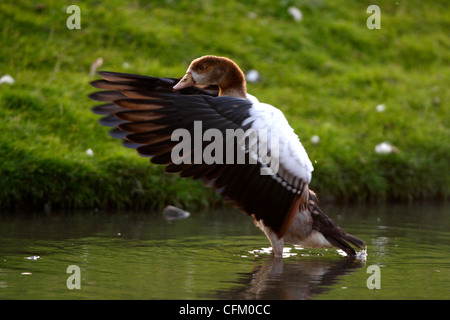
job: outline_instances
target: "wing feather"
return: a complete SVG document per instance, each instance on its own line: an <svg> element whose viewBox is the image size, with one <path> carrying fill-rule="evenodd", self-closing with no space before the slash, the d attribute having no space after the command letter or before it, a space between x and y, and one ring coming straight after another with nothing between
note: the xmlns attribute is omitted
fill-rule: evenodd
<svg viewBox="0 0 450 320"><path fill-rule="evenodd" d="M230 97L218 97L216 87L190 87L177 92L171 90L179 79L150 77L110 72L98 73L104 79L91 82L94 87L105 90L91 94L91 99L108 103L94 107L93 112L105 116L100 122L104 125L116 127L112 131L111 136L126 140L124 144L136 149L142 156L151 156L151 162L164 165L167 172L179 173L180 177L189 177L202 180L206 185L213 187L226 199L256 219L263 220L265 225L270 227L281 237L286 230L296 212L308 199L308 187L311 177L312 166L300 142L281 112L274 107L254 101ZM201 123L201 138L207 129L216 129L221 133L226 143L237 139L227 137L228 130L245 130L253 129L257 131L257 143L248 140L238 146L244 151L244 162L236 164L226 163L226 144L215 152L223 152L223 162L209 164L196 162L194 156L201 155L212 141L205 141L190 144L181 156L182 163L174 163L172 152L180 142L171 140L173 132L178 129L184 129L194 138L197 122ZM250 148L268 146L267 157L253 154ZM279 153L275 152L273 144L277 133L279 137ZM259 131L267 130L269 134L266 138ZM261 174L264 170L269 170L266 175ZM278 163L278 169L271 167ZM235 153L233 160L238 159Z"/></svg>

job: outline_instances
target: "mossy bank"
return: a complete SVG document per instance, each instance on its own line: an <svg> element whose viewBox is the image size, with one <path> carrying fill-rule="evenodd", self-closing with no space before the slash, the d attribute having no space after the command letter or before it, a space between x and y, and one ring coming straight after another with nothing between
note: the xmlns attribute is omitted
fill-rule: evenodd
<svg viewBox="0 0 450 320"><path fill-rule="evenodd" d="M86 96L94 90L87 83L97 78L89 74L92 63L101 56L103 64L99 69L161 76L181 77L192 59L207 54L226 56L236 61L245 72L255 68L261 76L261 81L248 84L248 90L262 101L275 105L283 111L307 150L315 167L311 188L318 192L320 198L354 202L371 201L442 199L449 196L450 124L449 110L450 56L450 14L447 1L289 1L128 1L74 1L80 7L81 29L67 29L67 6L59 1L41 1L37 4L19 0L0 3L0 76L10 75L15 83L0 83L0 115L1 119L0 152L0 207L29 206L33 207L94 208L106 207L131 208L156 208L171 204L187 207L205 207L221 204L220 197L197 181L184 180L165 172L108 136L107 129L97 124L98 117L89 111L94 104ZM379 5L381 14L381 29L367 29L367 8L370 4ZM297 22L289 12L289 6L301 10L301 20ZM389 149L374 150L381 142L388 142Z"/></svg>

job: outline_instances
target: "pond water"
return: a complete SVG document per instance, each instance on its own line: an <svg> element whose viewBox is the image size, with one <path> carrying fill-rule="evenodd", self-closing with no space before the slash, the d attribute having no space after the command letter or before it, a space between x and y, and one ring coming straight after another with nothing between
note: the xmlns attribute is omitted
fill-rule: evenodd
<svg viewBox="0 0 450 320"><path fill-rule="evenodd" d="M345 206L322 205L323 209L347 231L365 240L367 244L367 256L352 261L335 250L313 250L289 246L284 259L274 259L268 252L269 243L261 231L255 228L251 219L234 208L192 213L187 219L169 222L165 220L160 212L69 212L12 213L4 212L0 214L0 299L284 299L450 299L450 207L446 205L421 204L417 205Z"/></svg>

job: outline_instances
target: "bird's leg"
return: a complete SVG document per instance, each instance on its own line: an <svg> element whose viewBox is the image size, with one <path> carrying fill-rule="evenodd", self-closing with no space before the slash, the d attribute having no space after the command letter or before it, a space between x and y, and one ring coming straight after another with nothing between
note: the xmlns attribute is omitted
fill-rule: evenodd
<svg viewBox="0 0 450 320"><path fill-rule="evenodd" d="M282 257L283 253L284 244L284 240L281 238L280 240L278 237L275 233L271 233L270 237L266 234L268 237L272 247L272 252L274 256L278 258Z"/></svg>
<svg viewBox="0 0 450 320"><path fill-rule="evenodd" d="M263 231L270 242L272 248L272 252L275 257L277 258L281 258L283 253L284 243L284 242L283 238L278 238L277 234L276 233L272 231L272 229L264 225L263 221L259 220L261 221L256 220L253 216L255 225Z"/></svg>
<svg viewBox="0 0 450 320"><path fill-rule="evenodd" d="M282 257L283 254L284 242L283 238L278 238L278 236L269 228L264 226L262 229L266 235L270 242L272 247L272 252L275 257Z"/></svg>

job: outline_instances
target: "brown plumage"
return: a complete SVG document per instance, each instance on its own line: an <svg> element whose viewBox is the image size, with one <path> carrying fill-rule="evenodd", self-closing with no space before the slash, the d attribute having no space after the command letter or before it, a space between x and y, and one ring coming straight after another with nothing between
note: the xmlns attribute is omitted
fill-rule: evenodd
<svg viewBox="0 0 450 320"><path fill-rule="evenodd" d="M256 225L261 228L271 242L274 254L281 257L285 241L310 247L338 247L353 257L355 251L348 243L360 248L364 246L364 241L348 234L320 210L316 196L308 187L312 165L298 139L291 130L281 112L273 107L261 103L247 93L244 74L232 60L223 57L206 56L193 60L182 79L150 77L110 72L99 72L102 79L91 83L94 87L107 90L93 93L90 98L108 103L93 108L94 112L105 116L99 123L116 128L111 131L111 136L124 140L124 145L136 149L142 156L150 156L153 163L165 165L168 172L179 173L181 177L200 179L207 185L213 187L227 200L254 218ZM250 151L246 149L244 164L215 163L207 164L197 157L210 143L203 141L198 145L193 145L175 161L172 153L178 144L178 140L172 140L175 130L183 129L193 136L196 124L201 123L203 135L209 128L219 130L225 137L227 130L256 128L258 122L275 130L279 126L288 126L282 137L290 151L279 155L279 170L263 176L260 171L270 165L259 161L255 163L250 162ZM226 145L231 141L226 141L223 152L227 153ZM302 155L293 154L294 150Z"/></svg>

